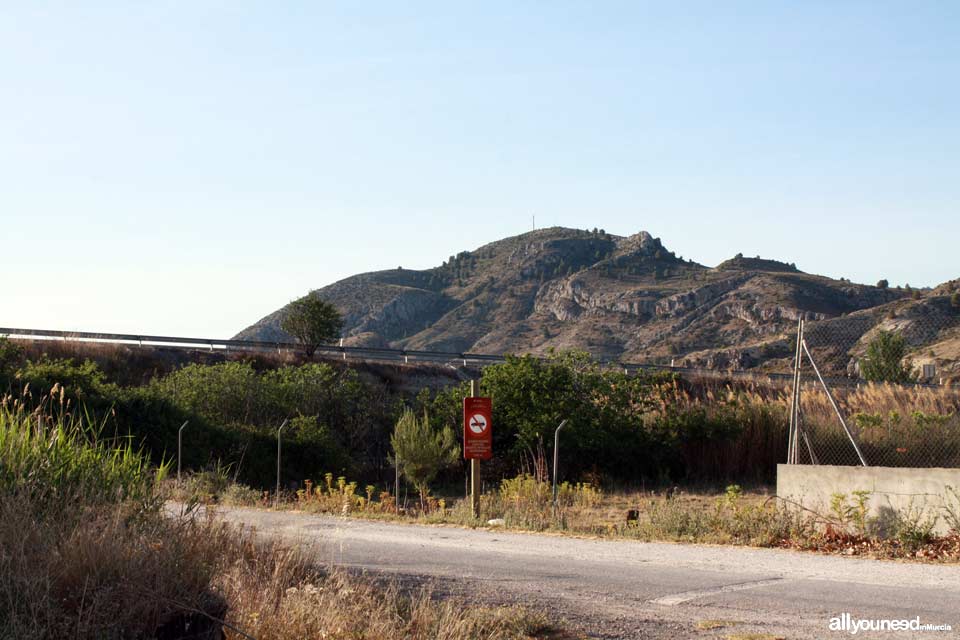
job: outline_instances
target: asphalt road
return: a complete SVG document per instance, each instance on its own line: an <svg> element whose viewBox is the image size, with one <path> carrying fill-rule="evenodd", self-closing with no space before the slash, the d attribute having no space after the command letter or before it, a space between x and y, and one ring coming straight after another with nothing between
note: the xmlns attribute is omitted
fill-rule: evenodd
<svg viewBox="0 0 960 640"><path fill-rule="evenodd" d="M322 561L431 583L437 592L489 603L519 603L538 608L595 638L722 638L731 634L761 633L784 638L907 637L960 637L960 567L880 561L768 549L584 539L489 530L396 524L297 513L235 508L217 508L224 519L256 529L261 534L305 546ZM830 631L830 618L844 613L863 619L912 619L918 616L923 623L952 625L954 631L857 633ZM712 629L698 628L719 622L726 625Z"/></svg>

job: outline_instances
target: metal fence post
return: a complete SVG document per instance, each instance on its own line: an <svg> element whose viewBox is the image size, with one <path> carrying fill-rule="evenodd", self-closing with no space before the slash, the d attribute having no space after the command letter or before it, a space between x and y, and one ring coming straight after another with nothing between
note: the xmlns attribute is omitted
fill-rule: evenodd
<svg viewBox="0 0 960 640"><path fill-rule="evenodd" d="M400 476L400 462L399 455L394 451L395 473L395 496L396 506L399 514L399 498Z"/></svg>
<svg viewBox="0 0 960 640"><path fill-rule="evenodd" d="M279 504L279 499L281 483L281 430L287 425L288 421L285 419L278 429L277 434L277 479L276 484L275 507L276 509Z"/></svg>
<svg viewBox="0 0 960 640"><path fill-rule="evenodd" d="M553 462L553 516L555 519L558 506L558 491L557 487L558 471L559 431L568 423L567 419L564 419L559 425L555 431L554 461Z"/></svg>
<svg viewBox="0 0 960 640"><path fill-rule="evenodd" d="M800 389L801 379L800 372L802 357L802 349L801 344L803 337L803 315L798 320L795 357L793 373L792 395L789 420L787 464L796 464L798 460L797 453L797 435L799 416L799 405L801 401Z"/></svg>
<svg viewBox="0 0 960 640"><path fill-rule="evenodd" d="M189 421L185 421L181 426L178 431L177 468L177 484L179 487L181 480L182 452L182 433L184 429L189 423Z"/></svg>

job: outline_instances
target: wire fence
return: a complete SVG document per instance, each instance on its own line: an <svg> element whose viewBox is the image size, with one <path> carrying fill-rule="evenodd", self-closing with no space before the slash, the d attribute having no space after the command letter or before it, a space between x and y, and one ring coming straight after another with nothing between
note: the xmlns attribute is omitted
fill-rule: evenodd
<svg viewBox="0 0 960 640"><path fill-rule="evenodd" d="M955 383L960 357L960 312L947 300L888 311L881 319L867 314L799 323L794 334L793 377L788 461L795 464L857 465L900 467L960 467L960 388Z"/></svg>

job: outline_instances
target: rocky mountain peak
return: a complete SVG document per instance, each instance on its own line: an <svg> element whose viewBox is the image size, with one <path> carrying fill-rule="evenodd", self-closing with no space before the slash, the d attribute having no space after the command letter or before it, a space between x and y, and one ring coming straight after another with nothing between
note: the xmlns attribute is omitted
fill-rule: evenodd
<svg viewBox="0 0 960 640"><path fill-rule="evenodd" d="M638 361L675 361L697 366L722 360L717 354L750 351L752 359L736 358L737 366L753 366L765 359L790 355L789 335L798 317L851 325L850 331L860 336L909 294L905 291L880 288L803 273L790 263L739 255L712 269L677 256L646 230L624 237L602 231L551 227L499 240L470 251L461 251L429 270L392 269L354 276L319 289L315 294L337 306L344 318L344 344L350 346L388 346L397 348L486 353L544 353L550 349L582 349L599 356ZM239 339L289 340L279 326L285 310L279 309L238 334ZM938 292L946 309L954 286L945 283Z"/></svg>
<svg viewBox="0 0 960 640"><path fill-rule="evenodd" d="M660 239L653 237L648 231L640 231L640 232L621 239L617 241L617 247L619 251L624 254L635 253L642 253L652 255L658 250L665 251Z"/></svg>

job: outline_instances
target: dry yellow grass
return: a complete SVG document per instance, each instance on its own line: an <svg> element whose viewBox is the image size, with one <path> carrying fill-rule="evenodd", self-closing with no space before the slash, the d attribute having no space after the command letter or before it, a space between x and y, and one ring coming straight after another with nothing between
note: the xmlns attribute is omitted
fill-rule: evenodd
<svg viewBox="0 0 960 640"><path fill-rule="evenodd" d="M518 607L484 607L453 600L434 599L427 588L405 589L395 582L377 581L313 564L305 554L278 544L258 544L254 538L216 521L191 517L163 517L122 504L87 508L80 502L68 513L40 515L28 499L4 494L0 499L0 638L31 639L153 637L162 629L169 633L189 620L194 631L200 625L225 629L229 639L292 640L307 638L386 640L396 638L415 640L519 640L572 638L540 614Z"/></svg>
<svg viewBox="0 0 960 640"><path fill-rule="evenodd" d="M740 621L724 620L701 620L694 625L697 630L715 630L742 624Z"/></svg>
<svg viewBox="0 0 960 640"><path fill-rule="evenodd" d="M461 640L477 638L492 640L516 640L572 637L560 632L542 616L517 607L483 607L450 600L433 600L426 588L407 595L395 584L379 584L369 579L355 577L341 571L325 573L306 565L297 553L288 549L274 547L249 553L221 576L219 584L231 606L227 622L258 640L286 640L297 638L355 639L384 640L399 638L414 640ZM241 633L228 630L227 636L230 640L244 638Z"/></svg>

